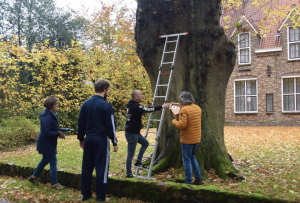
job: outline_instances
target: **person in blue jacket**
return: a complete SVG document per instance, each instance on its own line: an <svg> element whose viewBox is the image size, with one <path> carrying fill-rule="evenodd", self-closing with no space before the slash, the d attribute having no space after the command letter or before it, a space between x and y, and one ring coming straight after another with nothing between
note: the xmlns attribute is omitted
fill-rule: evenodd
<svg viewBox="0 0 300 203"><path fill-rule="evenodd" d="M82 201L84 201L92 198L91 186L92 180L92 174L95 167L96 169L96 201L104 202L106 199L107 184L110 155L110 147L109 140L110 138L114 147L114 152L118 150L116 134L116 126L114 112L111 105L106 100L110 84L108 81L100 79L95 82L95 95L85 101L81 107L78 123L78 132L77 137L79 141L79 145L83 150L82 172L81 177L81 183Z"/></svg>
<svg viewBox="0 0 300 203"><path fill-rule="evenodd" d="M57 152L57 141L58 137L64 137L65 133L60 131L59 130L58 115L56 112L58 108L58 99L53 96L48 96L44 102L44 107L46 108L40 115L40 132L37 141L37 151L43 156L42 159L38 165L32 176L28 178L29 181L38 186L38 178L41 172L48 163L50 164L50 172L52 188L55 189L63 189L67 188L58 183L57 174L57 160L56 156Z"/></svg>

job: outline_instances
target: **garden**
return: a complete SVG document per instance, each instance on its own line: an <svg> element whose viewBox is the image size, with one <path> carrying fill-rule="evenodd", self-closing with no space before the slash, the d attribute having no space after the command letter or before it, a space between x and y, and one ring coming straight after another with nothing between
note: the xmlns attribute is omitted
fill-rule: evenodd
<svg viewBox="0 0 300 203"><path fill-rule="evenodd" d="M208 171L204 186L191 186L195 189L210 186L214 186L221 191L243 195L250 194L259 194L271 199L280 199L289 202L296 202L300 201L300 176L299 171L300 163L299 158L300 150L299 143L300 145L299 127L233 127L225 126L225 139L226 147L233 159L233 163L245 180L237 180L234 178L221 179L212 171ZM48 184L35 188L29 184L25 177L13 178L2 175L0 183L1 190L0 197L15 201L19 199L25 200L30 198L34 201L38 201L34 196L35 192L39 191L43 194L54 197L64 202L76 202L81 195L78 191L70 189L67 193L60 194L51 190ZM70 135L64 140L60 140L58 144L58 170L73 173L80 173L81 169L82 153L75 135ZM1 151L1 157L0 162L5 163L12 163L25 166L36 167L41 158L37 152L34 145L29 145L12 151ZM109 176L125 180L125 163L127 152L127 143L123 131L118 131L117 135L119 143L119 149L117 153L111 153L111 159L109 172ZM184 172L183 168L169 168L167 171L152 175L157 183L162 182L168 185L184 185ZM139 200L127 199L120 200L116 197L111 197L117 201L137 201ZM148 148L145 154L151 155L151 148ZM154 143L154 137L149 136L150 143ZM20 195L22 187L24 187L24 191ZM139 149L137 146L136 155ZM144 129L142 133L146 133Z"/></svg>

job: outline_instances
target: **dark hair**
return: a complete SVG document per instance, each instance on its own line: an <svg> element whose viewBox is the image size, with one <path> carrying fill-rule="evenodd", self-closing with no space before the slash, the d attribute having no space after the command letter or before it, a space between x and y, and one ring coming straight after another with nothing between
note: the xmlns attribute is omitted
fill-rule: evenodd
<svg viewBox="0 0 300 203"><path fill-rule="evenodd" d="M94 89L95 87L95 92L98 93L104 92L104 90L107 90L110 86L110 82L106 80L100 79L98 79L95 84Z"/></svg>
<svg viewBox="0 0 300 203"><path fill-rule="evenodd" d="M57 105L58 99L53 95L51 95L47 97L44 102L44 107L48 109L51 109L56 103Z"/></svg>
<svg viewBox="0 0 300 203"><path fill-rule="evenodd" d="M193 97L189 92L183 91L182 93L181 91L179 98L182 105L188 105L193 103L194 102L194 98Z"/></svg>
<svg viewBox="0 0 300 203"><path fill-rule="evenodd" d="M133 90L131 94L132 99L134 99L134 96L137 95L137 90Z"/></svg>

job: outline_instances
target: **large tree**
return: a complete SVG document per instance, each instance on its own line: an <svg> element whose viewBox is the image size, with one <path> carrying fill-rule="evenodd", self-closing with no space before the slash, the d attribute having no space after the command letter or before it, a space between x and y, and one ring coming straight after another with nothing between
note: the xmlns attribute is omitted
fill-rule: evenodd
<svg viewBox="0 0 300 203"><path fill-rule="evenodd" d="M202 174L205 174L205 170L214 169L219 176L224 178L229 172L236 173L237 171L229 160L224 141L225 101L226 89L229 78L233 70L236 57L235 46L229 41L220 25L221 5L221 1L199 0L138 0L138 5L136 17L136 25L135 36L138 54L150 78L152 90L154 91L162 55L163 48L165 39L160 39L158 35L189 32L188 36L181 36L169 97L168 101L178 102L178 97L181 91L187 91L191 92L195 99L195 103L201 107L202 111L202 135L201 142L196 153L196 157L200 165ZM153 172L165 170L171 166L178 167L182 165L181 160L181 150L179 142L179 131L172 126L170 114L166 114L161 132L155 165ZM163 66L163 72L170 72L170 66ZM159 89L159 95L165 94L165 89ZM162 78L161 83L166 83L166 79ZM161 116L157 112L156 117ZM157 101L158 104L164 101Z"/></svg>

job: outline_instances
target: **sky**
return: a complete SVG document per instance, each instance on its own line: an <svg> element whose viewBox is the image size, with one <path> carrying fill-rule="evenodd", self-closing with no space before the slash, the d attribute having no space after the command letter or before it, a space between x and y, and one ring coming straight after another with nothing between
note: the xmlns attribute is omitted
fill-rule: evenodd
<svg viewBox="0 0 300 203"><path fill-rule="evenodd" d="M98 6L96 5L100 5L99 4L98 0L56 0L58 6L63 7L68 7L68 6L73 9L76 10L80 9L83 4L86 7L91 9L92 10ZM128 7L136 9L137 5L137 2L134 0L122 0L122 2L123 4L128 6ZM113 0L102 0L106 3L111 4L112 2L116 2Z"/></svg>

